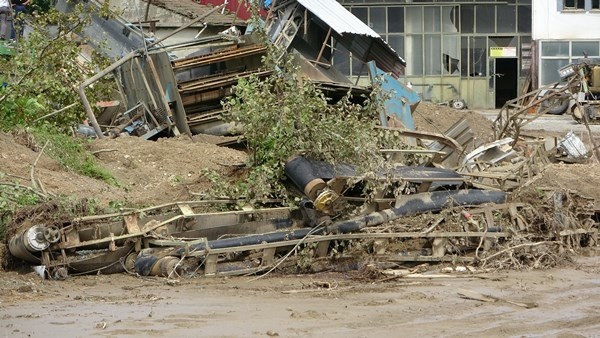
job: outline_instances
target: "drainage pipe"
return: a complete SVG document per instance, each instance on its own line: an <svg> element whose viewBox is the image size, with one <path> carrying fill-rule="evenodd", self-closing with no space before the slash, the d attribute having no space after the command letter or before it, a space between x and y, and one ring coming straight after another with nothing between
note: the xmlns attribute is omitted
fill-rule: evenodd
<svg viewBox="0 0 600 338"><path fill-rule="evenodd" d="M314 201L317 197L318 192L327 187L326 182L316 174L311 162L303 156L294 156L285 163L284 169L286 176L290 178L295 185L302 190L304 194Z"/></svg>

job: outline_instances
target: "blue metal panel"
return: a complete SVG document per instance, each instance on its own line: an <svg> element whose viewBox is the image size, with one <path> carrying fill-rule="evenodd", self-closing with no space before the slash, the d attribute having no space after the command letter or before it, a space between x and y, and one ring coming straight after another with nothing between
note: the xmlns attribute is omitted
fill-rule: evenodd
<svg viewBox="0 0 600 338"><path fill-rule="evenodd" d="M385 111L380 112L380 121L383 127L388 125L388 117L395 117L401 121L406 129L415 130L414 121L412 115L412 110L417 106L420 101L418 93L414 91L390 75L377 68L375 62L372 61L368 63L371 80L374 84L380 81L382 92L389 94L389 98L385 102Z"/></svg>

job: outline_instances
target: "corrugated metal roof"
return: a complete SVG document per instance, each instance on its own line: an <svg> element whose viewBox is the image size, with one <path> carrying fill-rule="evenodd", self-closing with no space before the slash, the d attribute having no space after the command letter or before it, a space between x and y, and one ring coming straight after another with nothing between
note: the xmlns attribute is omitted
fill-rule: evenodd
<svg viewBox="0 0 600 338"><path fill-rule="evenodd" d="M341 43L357 57L363 61L375 61L378 68L391 73L398 77L403 74L406 63L404 59L397 54L379 34L374 31L335 0L297 0L298 3L327 25L340 36L339 41Z"/></svg>
<svg viewBox="0 0 600 338"><path fill-rule="evenodd" d="M380 36L368 26L351 13L335 0L298 0L299 3L308 10L330 26L334 30L340 34L346 33L362 35L366 35L372 37L380 38Z"/></svg>

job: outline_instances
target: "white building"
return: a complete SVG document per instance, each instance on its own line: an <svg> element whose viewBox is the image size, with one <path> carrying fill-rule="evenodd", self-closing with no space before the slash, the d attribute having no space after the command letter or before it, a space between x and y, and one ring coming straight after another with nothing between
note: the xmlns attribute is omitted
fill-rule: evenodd
<svg viewBox="0 0 600 338"><path fill-rule="evenodd" d="M534 82L540 86L560 80L557 70L567 64L577 62L578 59L586 57L591 58L600 58L600 0L533 0L532 7L532 38L534 42L537 65L534 66Z"/></svg>

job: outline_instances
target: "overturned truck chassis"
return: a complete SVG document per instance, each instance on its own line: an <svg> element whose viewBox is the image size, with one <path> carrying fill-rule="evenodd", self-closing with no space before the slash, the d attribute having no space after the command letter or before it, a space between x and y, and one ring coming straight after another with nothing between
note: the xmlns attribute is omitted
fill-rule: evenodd
<svg viewBox="0 0 600 338"><path fill-rule="evenodd" d="M276 257L307 249L311 257L330 257L339 252L339 242L361 241L369 245L368 253L375 254L375 258L390 262L413 261L450 262L469 262L482 257L467 256L466 252L495 249L498 241L536 237L556 243L557 239L568 238L581 243L583 236L590 245L597 243L596 211L583 203L575 212L564 209L579 203L566 202L567 194L555 194L551 201L554 206L549 212L552 218L544 227L553 227L539 236L530 230L540 227L530 223L527 219L541 219L541 215L525 216L536 209L521 203L507 203L507 193L500 191L472 189L461 175L451 169L399 166L387 174L387 191L371 201L357 195L352 187L359 180L351 166L333 166L299 156L286 162L285 173L305 198L296 209L272 206L261 209L246 208L236 211L212 212L216 204L222 211L225 204L238 204L239 200L212 200L179 202L103 215L79 217L57 225L25 224L9 238L9 250L13 256L43 268L44 276L59 279L76 274L134 272L140 275L179 276L186 272L199 273L209 276L259 273L277 266ZM406 240L427 242L428 253L416 252L402 254L387 252L385 243ZM344 218L352 204L355 212ZM415 225L406 228L412 218L416 218ZM455 243L466 243L457 252ZM280 201L268 201L274 206ZM397 195L399 187L404 193Z"/></svg>
<svg viewBox="0 0 600 338"><path fill-rule="evenodd" d="M413 233L368 234L363 232L365 228L391 221L400 217L431 211L438 211L443 208L458 205L473 205L490 202L501 203L505 200L505 193L479 190L456 190L408 195L396 207L337 222L315 218L315 207L309 200L302 204L299 218L288 208L275 208L198 214L197 210L216 201L193 201L176 203L112 214L76 218L61 228L54 226L34 225L14 235L9 242L9 249L12 255L35 265L44 266L48 276L55 278L63 278L70 274L134 272L143 275L155 275L168 276L179 267L184 259L188 259L207 275L226 272L217 270L217 262L224 260L223 255L243 252L258 251L262 252L260 259L241 269L227 272L231 274L257 272L271 265L277 250L292 247L300 243L316 243L319 255L326 255L331 241L367 238L409 238L417 236L431 238L482 236L482 232L443 234L431 233L418 235ZM507 235L498 231L492 237ZM443 254L433 260L443 260Z"/></svg>

